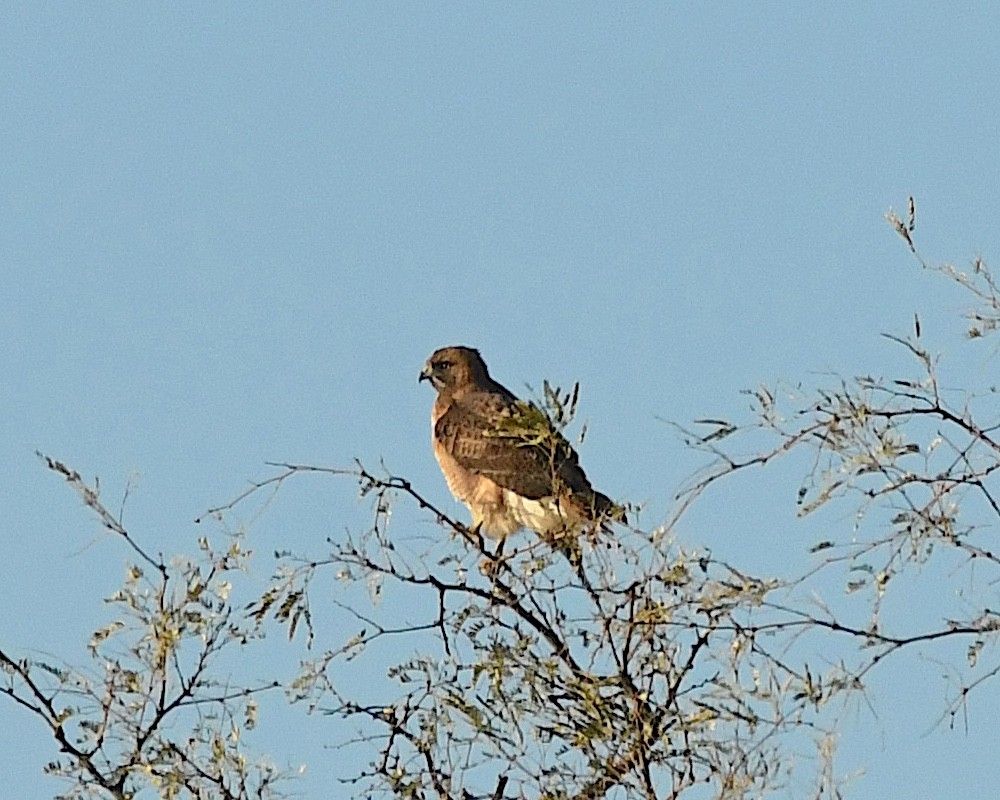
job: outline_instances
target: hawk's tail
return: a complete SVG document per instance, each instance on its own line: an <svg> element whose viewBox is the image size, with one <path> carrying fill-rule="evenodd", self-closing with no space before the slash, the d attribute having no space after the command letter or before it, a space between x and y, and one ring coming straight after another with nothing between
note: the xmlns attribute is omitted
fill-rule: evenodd
<svg viewBox="0 0 1000 800"><path fill-rule="evenodd" d="M607 522L617 522L623 524L628 523L624 506L615 503L608 497L602 493L594 491L591 499L589 505L590 518L596 521Z"/></svg>

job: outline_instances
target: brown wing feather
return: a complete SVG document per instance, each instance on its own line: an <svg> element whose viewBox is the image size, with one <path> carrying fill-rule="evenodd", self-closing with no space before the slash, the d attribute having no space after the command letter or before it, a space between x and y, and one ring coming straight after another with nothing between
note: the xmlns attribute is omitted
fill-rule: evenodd
<svg viewBox="0 0 1000 800"><path fill-rule="evenodd" d="M552 495L551 472L542 468L535 454L528 447L518 447L511 438L496 435L502 420L510 417L515 404L496 394L475 393L453 402L447 412L440 417L435 426L435 436L449 455L463 468L493 481L499 486L531 499Z"/></svg>
<svg viewBox="0 0 1000 800"><path fill-rule="evenodd" d="M590 518L606 511L613 505L608 498L594 491L578 462L577 454L564 438L550 428L540 431L542 442L531 442L532 437L512 433L525 409L506 390L504 394L488 392L471 393L454 402L435 424L435 436L443 447L461 467L491 480L501 487L529 499L569 495Z"/></svg>

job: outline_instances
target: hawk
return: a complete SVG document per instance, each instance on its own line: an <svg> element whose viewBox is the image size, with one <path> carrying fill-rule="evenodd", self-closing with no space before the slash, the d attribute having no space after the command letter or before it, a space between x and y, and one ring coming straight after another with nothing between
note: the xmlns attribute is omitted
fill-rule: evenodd
<svg viewBox="0 0 1000 800"><path fill-rule="evenodd" d="M625 522L623 510L602 493L594 490L579 464L577 454L540 409L529 403L520 402L509 390L492 379L478 350L454 345L436 351L426 362L418 380L428 380L438 392L431 416L433 451L452 494L470 509L473 527L487 536L501 539L524 527L548 537L585 524L602 526L611 520Z"/></svg>

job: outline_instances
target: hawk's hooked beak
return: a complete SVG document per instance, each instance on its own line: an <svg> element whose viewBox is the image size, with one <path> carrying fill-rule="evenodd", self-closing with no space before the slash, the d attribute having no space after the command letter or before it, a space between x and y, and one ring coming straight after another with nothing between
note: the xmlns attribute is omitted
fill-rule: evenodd
<svg viewBox="0 0 1000 800"><path fill-rule="evenodd" d="M431 381L433 375L433 371L431 366L429 362L423 366L423 368L418 379L418 383L424 381L424 380Z"/></svg>

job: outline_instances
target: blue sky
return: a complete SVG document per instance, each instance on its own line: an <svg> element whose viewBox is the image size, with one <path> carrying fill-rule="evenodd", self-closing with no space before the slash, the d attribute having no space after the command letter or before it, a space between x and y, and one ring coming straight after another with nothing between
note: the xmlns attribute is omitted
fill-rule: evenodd
<svg viewBox="0 0 1000 800"><path fill-rule="evenodd" d="M995 222L1000 216L1000 12L992 4L844 4L140 4L7 4L0 12L0 241L3 389L0 393L0 509L6 530L0 641L82 658L89 627L104 619L100 599L120 580L123 552L100 535L74 497L34 458L38 449L100 479L112 499L133 480L126 520L140 538L166 553L193 549L195 516L266 473L265 459L340 465L381 460L456 513L428 448L429 390L415 381L423 361L438 346L461 343L479 347L496 378L513 389L579 380L589 432L581 457L596 485L615 497L645 503L642 524L662 522L673 490L699 463L662 420L739 415L747 405L738 390L782 378L795 382L823 372L886 372L908 364L878 333L908 331L915 311L944 354L960 352L962 299L916 266L881 216L916 196L920 247L930 258L964 260L997 252ZM970 734L932 728L944 698L934 663L924 659L872 688L877 720L864 707L843 723L844 770L865 767L850 797L986 795L1000 778L992 743L999 693L986 691L970 716ZM687 540L765 565L796 541L795 476L764 498L753 481L734 484L683 532ZM0 704L0 770L12 797L37 800L55 792L39 771L53 753L45 734L9 703ZM340 526L361 525L367 513L349 485L319 485L292 495ZM265 522L256 530L263 547L319 548L326 531ZM306 761L334 761L311 737L301 743ZM986 344L972 355L972 371L996 368ZM732 527L733 512L753 505L761 522Z"/></svg>

